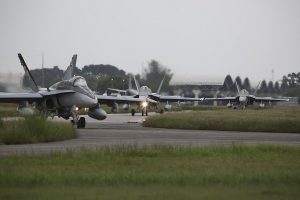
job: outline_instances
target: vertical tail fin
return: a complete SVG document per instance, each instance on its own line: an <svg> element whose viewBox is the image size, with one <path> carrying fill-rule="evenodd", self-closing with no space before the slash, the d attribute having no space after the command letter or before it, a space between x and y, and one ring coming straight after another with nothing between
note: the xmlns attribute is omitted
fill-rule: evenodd
<svg viewBox="0 0 300 200"><path fill-rule="evenodd" d="M25 75L28 76L31 81L32 81L33 85L30 86L30 87L34 92L38 92L39 90L39 89L34 79L33 78L33 77L27 66L27 65L21 54L22 53L18 53L19 61L20 59L21 65L22 65L25 72Z"/></svg>
<svg viewBox="0 0 300 200"><path fill-rule="evenodd" d="M68 80L72 78L74 74L74 67L76 67L77 57L77 56L78 55L74 54L70 63L70 64L64 73L62 81L63 80Z"/></svg>
<svg viewBox="0 0 300 200"><path fill-rule="evenodd" d="M166 73L165 73L163 78L162 81L161 81L156 93L159 94L160 94L160 91L166 76Z"/></svg>
<svg viewBox="0 0 300 200"><path fill-rule="evenodd" d="M134 75L132 75L134 79L135 85L139 94L140 91L140 86Z"/></svg>
<svg viewBox="0 0 300 200"><path fill-rule="evenodd" d="M132 78L130 73L129 75L129 79L128 82L129 80L128 85L128 89L131 90L132 90Z"/></svg>
<svg viewBox="0 0 300 200"><path fill-rule="evenodd" d="M254 94L255 96L257 92L261 83L261 82L260 80L254 92Z"/></svg>
<svg viewBox="0 0 300 200"><path fill-rule="evenodd" d="M239 85L238 86L237 81L236 83L235 81L238 92L238 94L240 94L240 90L241 92Z"/></svg>

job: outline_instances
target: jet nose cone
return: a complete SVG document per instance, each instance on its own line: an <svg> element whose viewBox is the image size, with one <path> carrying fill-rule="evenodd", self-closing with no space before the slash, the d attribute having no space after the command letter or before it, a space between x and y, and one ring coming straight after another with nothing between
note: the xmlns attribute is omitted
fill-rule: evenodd
<svg viewBox="0 0 300 200"><path fill-rule="evenodd" d="M243 97L239 97L239 101L242 102L246 102L246 99L248 98L241 96Z"/></svg>

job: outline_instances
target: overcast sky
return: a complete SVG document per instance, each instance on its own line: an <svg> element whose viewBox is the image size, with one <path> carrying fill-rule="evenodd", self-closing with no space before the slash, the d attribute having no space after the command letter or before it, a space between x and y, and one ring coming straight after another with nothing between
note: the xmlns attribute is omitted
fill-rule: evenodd
<svg viewBox="0 0 300 200"><path fill-rule="evenodd" d="M264 79L271 80L271 69L275 70L275 81L287 73L300 71L300 0L146 0L84 0L80 1L72 0L0 0L0 73L9 72L21 72L22 69L17 58L17 53L21 52L31 69L41 67L41 53L45 54L45 67L51 67L57 65L65 69L69 64L72 54L78 53L77 67L81 67L87 64L111 64L132 73L141 73L142 66L152 59L155 59L172 70L175 75L173 81L221 81L229 73L234 76L239 75L243 78L247 76L253 81Z"/></svg>

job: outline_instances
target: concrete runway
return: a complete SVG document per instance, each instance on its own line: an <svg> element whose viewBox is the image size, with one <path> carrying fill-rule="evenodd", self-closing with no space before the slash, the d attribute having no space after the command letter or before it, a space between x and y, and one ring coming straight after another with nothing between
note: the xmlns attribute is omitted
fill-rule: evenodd
<svg viewBox="0 0 300 200"><path fill-rule="evenodd" d="M250 145L259 144L280 144L300 146L300 134L278 133L245 132L217 131L195 130L162 129L160 128L150 128L142 127L141 123L145 118L139 115L133 117L128 114L115 114L109 115L105 121L98 121L86 116L87 125L85 129L78 129L79 137L75 139L65 141L46 143L19 145L0 145L0 155L16 154L23 153L48 153L62 151L85 149L94 149L105 146L112 145L126 145L130 144L137 145L158 145L163 144L183 146L196 146L219 145L244 144ZM61 119L53 119L56 120L61 121Z"/></svg>

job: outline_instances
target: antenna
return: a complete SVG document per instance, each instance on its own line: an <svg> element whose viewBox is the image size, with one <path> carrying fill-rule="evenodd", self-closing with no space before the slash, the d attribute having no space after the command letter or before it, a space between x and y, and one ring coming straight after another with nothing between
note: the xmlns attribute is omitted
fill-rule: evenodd
<svg viewBox="0 0 300 200"><path fill-rule="evenodd" d="M44 78L45 80L44 71L44 53L42 53L42 87L45 87L45 81Z"/></svg>

